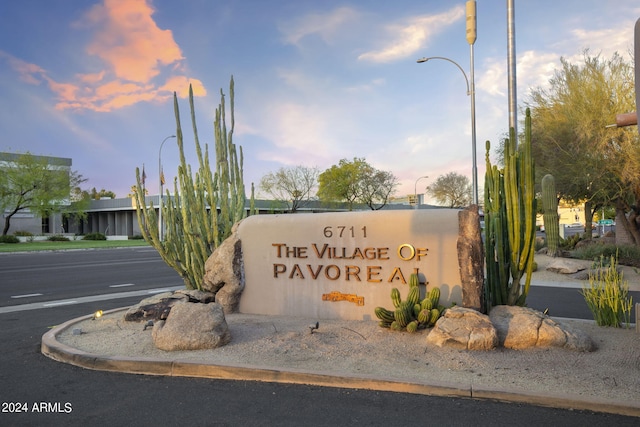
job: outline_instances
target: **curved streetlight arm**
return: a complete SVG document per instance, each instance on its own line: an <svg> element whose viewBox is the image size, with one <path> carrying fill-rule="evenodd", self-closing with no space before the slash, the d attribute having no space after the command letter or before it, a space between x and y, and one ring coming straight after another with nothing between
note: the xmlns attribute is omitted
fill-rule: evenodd
<svg viewBox="0 0 640 427"><path fill-rule="evenodd" d="M416 180L414 186L414 197L416 205L416 209L418 205L417 192L417 184L420 179L428 178L428 176L422 176L417 179Z"/></svg>
<svg viewBox="0 0 640 427"><path fill-rule="evenodd" d="M472 93L467 75L462 67L456 62L448 58L444 57L424 57L422 58L417 60L417 63L423 63L428 61L432 59L438 59L447 61L455 65L462 73L465 79L467 87L467 93L468 97Z"/></svg>
<svg viewBox="0 0 640 427"><path fill-rule="evenodd" d="M426 62L432 59L439 59L447 61L455 65L462 73L465 79L467 87L467 95L471 97L471 120L472 142L472 170L473 204L478 205L478 199L477 169L476 150L476 135L475 112L475 94L474 71L473 48L473 43L470 41L470 59L471 69L470 67L471 84L464 70L457 62L445 57L424 57L417 60L417 63L421 63ZM473 40L475 43L475 38Z"/></svg>
<svg viewBox="0 0 640 427"><path fill-rule="evenodd" d="M161 154L163 146L166 141L171 138L175 138L177 136L173 135L172 135L165 137L161 144L159 149L158 162L159 175L160 191L160 198L162 198L162 181L161 177L162 171Z"/></svg>

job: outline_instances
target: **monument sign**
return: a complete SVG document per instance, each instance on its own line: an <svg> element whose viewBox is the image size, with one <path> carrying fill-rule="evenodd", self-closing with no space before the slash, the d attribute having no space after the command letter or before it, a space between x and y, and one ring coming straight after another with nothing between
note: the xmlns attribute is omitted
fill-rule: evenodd
<svg viewBox="0 0 640 427"><path fill-rule="evenodd" d="M421 285L421 297L425 295L425 288L438 287L441 291L441 303L447 306L454 301L459 305L462 298L456 243L458 236L458 209L433 209L429 210L409 210L251 216L242 221L238 228L238 236L241 242L244 262L245 286L240 299L239 311L243 313L313 317L320 319L335 319L366 320L375 319L374 310L377 305L392 308L391 289L397 287L404 299L409 289L408 283L411 273L419 273Z"/></svg>

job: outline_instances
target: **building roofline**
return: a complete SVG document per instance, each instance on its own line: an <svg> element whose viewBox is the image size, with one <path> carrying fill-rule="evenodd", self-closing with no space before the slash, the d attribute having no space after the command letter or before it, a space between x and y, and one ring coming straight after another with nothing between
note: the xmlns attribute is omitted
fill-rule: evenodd
<svg viewBox="0 0 640 427"><path fill-rule="evenodd" d="M16 153L0 152L0 161L13 162L17 161L20 157L26 154L30 154L37 161L46 161L49 165L56 166L61 166L72 167L72 159L68 158L49 156L36 155L29 153Z"/></svg>

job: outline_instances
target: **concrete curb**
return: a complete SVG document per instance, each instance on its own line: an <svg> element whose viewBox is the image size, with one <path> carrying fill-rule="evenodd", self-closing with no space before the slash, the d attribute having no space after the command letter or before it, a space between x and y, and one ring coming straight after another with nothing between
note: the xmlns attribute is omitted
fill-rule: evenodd
<svg viewBox="0 0 640 427"><path fill-rule="evenodd" d="M395 392L447 397L459 397L531 404L538 406L609 413L630 416L640 417L640 401L629 401L625 402L587 398L579 396L531 393L521 390L494 389L465 384L402 382L387 378L377 378L362 376L335 376L328 372L312 372L293 369L279 370L247 365L221 365L197 363L177 358L173 360L161 360L150 358L135 358L123 356L107 357L85 352L60 343L57 339L58 335L81 321L92 319L92 314L68 321L52 329L43 335L41 345L42 354L54 360L88 369L138 374L270 382ZM125 307L104 312L106 314L126 310Z"/></svg>

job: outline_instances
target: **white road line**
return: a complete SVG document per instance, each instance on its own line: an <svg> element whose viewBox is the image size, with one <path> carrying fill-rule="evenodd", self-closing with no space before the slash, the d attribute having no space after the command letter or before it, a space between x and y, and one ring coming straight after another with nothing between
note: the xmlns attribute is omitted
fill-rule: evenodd
<svg viewBox="0 0 640 427"><path fill-rule="evenodd" d="M53 307L57 306L66 305L77 304L77 301L73 300L69 300L71 301L63 301L48 303L43 303L43 307Z"/></svg>
<svg viewBox="0 0 640 427"><path fill-rule="evenodd" d="M21 311L48 308L52 308L58 306L76 304L80 304L98 301L103 301L138 296L142 296L175 290L184 289L184 285L180 286L145 290L143 290L113 293L91 296L79 297L73 300L62 300L34 303L23 304L11 306L0 307L0 314Z"/></svg>
<svg viewBox="0 0 640 427"><path fill-rule="evenodd" d="M27 298L31 297L40 296L44 294L38 293L34 293L32 294L27 294L11 296L12 299Z"/></svg>
<svg viewBox="0 0 640 427"><path fill-rule="evenodd" d="M124 287L135 286L135 284L131 283L125 283L127 284L123 284L111 285L108 287L112 288L117 288Z"/></svg>

